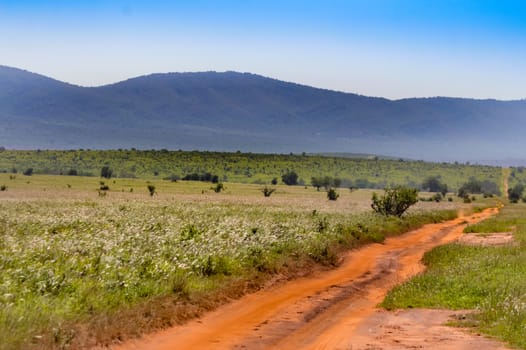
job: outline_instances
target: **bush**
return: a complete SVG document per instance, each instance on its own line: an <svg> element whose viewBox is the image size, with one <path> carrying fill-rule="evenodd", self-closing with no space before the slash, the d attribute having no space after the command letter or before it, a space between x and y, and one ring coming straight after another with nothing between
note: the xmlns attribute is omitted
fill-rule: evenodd
<svg viewBox="0 0 526 350"><path fill-rule="evenodd" d="M317 188L318 192L321 187L324 187L326 191L329 191L331 187L338 188L341 186L342 180L338 178L332 178L328 176L323 176L325 177L312 177L311 180L311 184L312 186Z"/></svg>
<svg viewBox="0 0 526 350"><path fill-rule="evenodd" d="M376 213L387 216L394 216L401 217L407 209L418 201L418 190L401 186L393 188L386 188L384 195L380 197L375 193L373 193L371 207Z"/></svg>
<svg viewBox="0 0 526 350"><path fill-rule="evenodd" d="M213 189L215 193L219 193L224 189L224 185L221 183L217 183L217 185L216 186L211 189Z"/></svg>
<svg viewBox="0 0 526 350"><path fill-rule="evenodd" d="M278 180L275 176L271 181L272 186L273 185L277 185L278 184Z"/></svg>
<svg viewBox="0 0 526 350"><path fill-rule="evenodd" d="M33 173L33 168L30 168L26 169L23 173L23 175L27 176L31 176Z"/></svg>
<svg viewBox="0 0 526 350"><path fill-rule="evenodd" d="M441 193L444 197L447 194L448 188L447 184L442 183L439 178L440 177L434 176L430 176L423 181L421 188L426 191L433 192Z"/></svg>
<svg viewBox="0 0 526 350"><path fill-rule="evenodd" d="M266 186L261 190L265 197L270 197L275 191L275 189L274 188L270 188Z"/></svg>
<svg viewBox="0 0 526 350"><path fill-rule="evenodd" d="M513 203L517 203L522 196L522 194L524 190L524 186L521 184L517 184L512 188L508 189L508 199Z"/></svg>
<svg viewBox="0 0 526 350"><path fill-rule="evenodd" d="M431 200L437 202L441 202L442 198L443 198L441 193L437 193L431 197Z"/></svg>
<svg viewBox="0 0 526 350"><path fill-rule="evenodd" d="M7 186L5 185L1 185L0 187L0 191L6 191L7 190Z"/></svg>
<svg viewBox="0 0 526 350"><path fill-rule="evenodd" d="M330 188L327 192L327 196L329 200L333 200L334 201L338 199L339 195L335 190L336 189Z"/></svg>
<svg viewBox="0 0 526 350"><path fill-rule="evenodd" d="M293 171L290 171L282 175L282 181L287 185L297 185L298 183L298 175L297 173Z"/></svg>
<svg viewBox="0 0 526 350"><path fill-rule="evenodd" d="M156 193L155 189L156 189L154 185L149 184L147 187L149 192L150 196L152 196Z"/></svg>
<svg viewBox="0 0 526 350"><path fill-rule="evenodd" d="M214 175L208 172L201 174L194 173L185 175L182 179L184 181L197 181L206 182L219 183L219 177L218 175Z"/></svg>
<svg viewBox="0 0 526 350"><path fill-rule="evenodd" d="M103 178L107 178L108 179L112 177L113 172L111 168L108 167L110 166L103 166L101 169L101 175L99 175Z"/></svg>

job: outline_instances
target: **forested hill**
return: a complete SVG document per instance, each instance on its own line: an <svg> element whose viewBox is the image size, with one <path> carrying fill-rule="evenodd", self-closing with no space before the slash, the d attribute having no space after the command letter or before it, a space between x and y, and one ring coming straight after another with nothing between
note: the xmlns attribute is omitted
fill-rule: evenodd
<svg viewBox="0 0 526 350"><path fill-rule="evenodd" d="M93 88L75 86L22 70L0 65L0 146L20 149L64 149L83 148L104 149L109 148L239 150L257 152L358 152L437 160L523 158L523 136L526 132L526 101L507 101L437 98L390 100L320 89L281 81L247 73L226 72L178 73L156 74L131 79L114 84Z"/></svg>

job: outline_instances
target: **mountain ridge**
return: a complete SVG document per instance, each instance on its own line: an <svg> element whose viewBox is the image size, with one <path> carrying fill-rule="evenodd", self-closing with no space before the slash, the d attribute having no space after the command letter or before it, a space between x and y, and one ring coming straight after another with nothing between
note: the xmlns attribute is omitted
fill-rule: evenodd
<svg viewBox="0 0 526 350"><path fill-rule="evenodd" d="M515 149L524 146L519 137L525 133L526 100L471 99L452 97L407 98L395 100L317 88L253 74L228 71L152 73L97 87L82 87L16 68L0 66L0 123L5 126L0 132L0 145L9 148L152 148L253 151L258 152L339 152L372 153L423 159L521 158L523 154ZM492 140L497 133L506 141L498 144Z"/></svg>

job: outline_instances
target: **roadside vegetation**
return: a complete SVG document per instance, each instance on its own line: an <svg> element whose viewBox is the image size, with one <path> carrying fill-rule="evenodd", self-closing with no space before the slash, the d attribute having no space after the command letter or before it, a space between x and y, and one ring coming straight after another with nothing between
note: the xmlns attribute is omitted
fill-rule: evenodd
<svg viewBox="0 0 526 350"><path fill-rule="evenodd" d="M526 349L526 339L525 335L526 323L526 270L526 203L505 205L497 216L466 228L465 232L483 235L496 232L514 232L514 243L501 246L470 246L457 243L439 247L426 254L423 260L428 268L425 273L417 276L406 283L393 289L381 305L387 309L406 308L445 308L458 310L471 309L476 311L459 325L475 327L479 331L502 340L516 347Z"/></svg>
<svg viewBox="0 0 526 350"><path fill-rule="evenodd" d="M458 199L453 202L418 202L401 217L376 215L371 208L372 191L366 190L340 190L335 201L313 187L278 185L266 189L273 195L266 197L260 185L230 183L217 192L216 185L199 181L146 180L97 177L0 174L0 183L8 183L10 188L0 196L0 349L62 348L108 344L116 340L136 336L139 329L144 332L182 322L233 298L260 287L271 278L307 273L316 266L329 267L339 264L339 252L371 242L382 242L386 236L399 234L430 222L438 222L456 217L457 208L470 209Z"/></svg>

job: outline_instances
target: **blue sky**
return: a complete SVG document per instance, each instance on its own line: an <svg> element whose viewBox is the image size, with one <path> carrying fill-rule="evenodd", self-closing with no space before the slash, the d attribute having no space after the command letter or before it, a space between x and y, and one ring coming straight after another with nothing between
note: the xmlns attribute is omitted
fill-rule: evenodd
<svg viewBox="0 0 526 350"><path fill-rule="evenodd" d="M75 84L93 86L114 82L135 76L156 72L227 70L249 72L319 87L393 99L417 96L449 96L506 99L526 98L526 1L460 0L335 0L315 1L283 0L279 1L263 0L124 1L91 0L87 1L0 0L0 64L22 68Z"/></svg>

